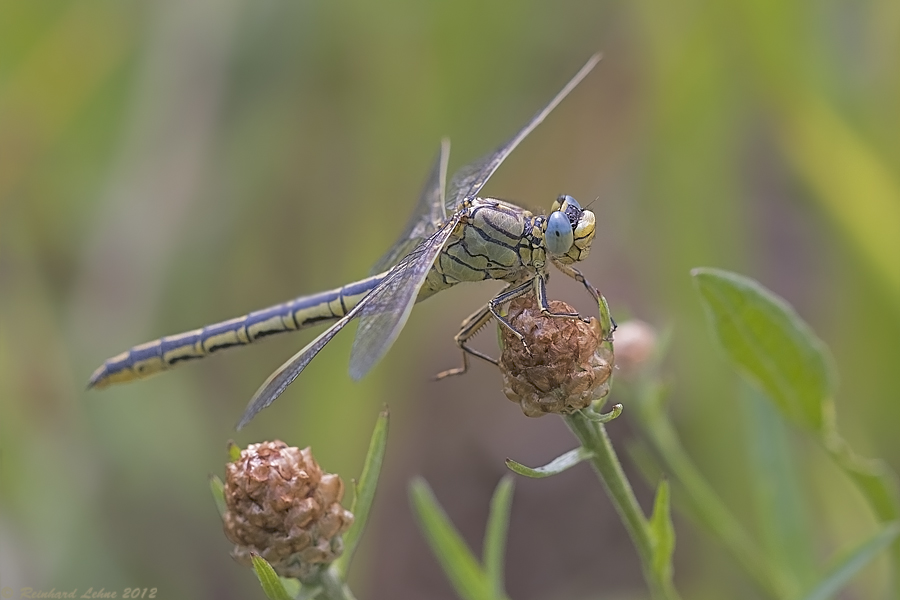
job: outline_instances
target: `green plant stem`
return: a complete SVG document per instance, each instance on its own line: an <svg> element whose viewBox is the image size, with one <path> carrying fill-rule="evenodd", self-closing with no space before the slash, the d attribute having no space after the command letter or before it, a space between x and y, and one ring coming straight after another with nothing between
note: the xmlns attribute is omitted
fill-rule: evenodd
<svg viewBox="0 0 900 600"><path fill-rule="evenodd" d="M663 407L662 400L663 389L651 380L624 388L632 400L628 405L635 409L630 413L651 447L655 456L674 483L683 493L682 498L686 501L689 515L708 530L726 549L766 595L776 600L785 600L793 596L789 591L790 587L779 567L768 559L709 484L684 449Z"/></svg>
<svg viewBox="0 0 900 600"><path fill-rule="evenodd" d="M766 559L759 549L711 487L686 453L670 423L665 418L653 418L647 414L640 414L638 420L657 457L662 463L666 472L672 475L674 483L683 489L693 515L704 526L721 542L734 558L765 592L772 598L784 599L789 597L788 586L779 570Z"/></svg>
<svg viewBox="0 0 900 600"><path fill-rule="evenodd" d="M319 575L319 582L323 587L322 597L328 600L356 600L349 588L341 579L336 569L332 567L323 570Z"/></svg>
<svg viewBox="0 0 900 600"><path fill-rule="evenodd" d="M625 526L636 548L642 564L643 573L654 598L662 600L676 600L680 597L670 581L664 581L657 577L652 567L653 555L653 544L649 531L648 521L641 509L612 446L603 424L589 419L580 412L563 417L565 421L584 448L591 451L593 455L590 461L598 474Z"/></svg>

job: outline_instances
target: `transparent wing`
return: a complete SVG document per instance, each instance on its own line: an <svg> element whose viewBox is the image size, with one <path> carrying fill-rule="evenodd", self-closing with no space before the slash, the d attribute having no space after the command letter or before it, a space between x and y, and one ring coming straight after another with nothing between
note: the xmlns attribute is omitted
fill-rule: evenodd
<svg viewBox="0 0 900 600"><path fill-rule="evenodd" d="M437 157L419 199L418 203L403 232L395 243L382 258L377 261L370 271L370 275L378 274L391 268L414 249L421 241L429 236L443 223L447 216L444 207L444 196L450 147L450 140L444 137Z"/></svg>
<svg viewBox="0 0 900 600"><path fill-rule="evenodd" d="M236 428L239 430L250 422L256 414L276 400L284 391L299 375L326 344L355 316L355 309L349 312L341 319L331 326L281 366L264 382L251 399L241 419ZM361 304L355 308L360 308Z"/></svg>
<svg viewBox="0 0 900 600"><path fill-rule="evenodd" d="M396 338L406 321L428 272L459 220L458 216L446 223L401 260L369 294L344 316L278 368L262 385L250 401L237 427L241 429L260 411L273 403L299 375L332 338L357 316L362 317L351 357L351 375L357 379L363 376L384 354Z"/></svg>
<svg viewBox="0 0 900 600"><path fill-rule="evenodd" d="M493 152L464 167L454 174L449 185L445 200L445 207L449 214L455 212L458 205L466 198L474 198L503 162L513 151L582 80L594 67L601 58L601 54L595 54L552 100L548 105L539 112L512 138Z"/></svg>
<svg viewBox="0 0 900 600"><path fill-rule="evenodd" d="M461 218L455 214L451 219L418 246L395 266L376 289L365 298L361 306L359 327L352 347L350 363L350 376L359 380L381 359L396 339L406 322L428 273Z"/></svg>

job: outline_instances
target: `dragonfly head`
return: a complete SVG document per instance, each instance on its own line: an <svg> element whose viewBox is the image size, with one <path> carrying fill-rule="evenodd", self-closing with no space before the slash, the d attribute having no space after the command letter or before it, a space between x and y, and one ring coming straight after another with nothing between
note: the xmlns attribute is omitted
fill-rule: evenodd
<svg viewBox="0 0 900 600"><path fill-rule="evenodd" d="M568 195L560 195L551 207L551 212L546 221L546 228L544 236L547 251L555 260L564 264L570 264L585 259L588 255L595 232L595 216L593 212L583 209L573 197Z"/></svg>

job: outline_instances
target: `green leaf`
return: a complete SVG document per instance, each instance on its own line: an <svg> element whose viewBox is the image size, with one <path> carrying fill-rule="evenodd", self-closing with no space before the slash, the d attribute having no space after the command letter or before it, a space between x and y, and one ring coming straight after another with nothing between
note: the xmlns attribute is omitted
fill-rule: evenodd
<svg viewBox="0 0 900 600"><path fill-rule="evenodd" d="M267 597L271 600L293 600L284 587L281 580L267 561L254 552L251 556L252 565L262 588Z"/></svg>
<svg viewBox="0 0 900 600"><path fill-rule="evenodd" d="M834 387L833 369L828 351L808 326L784 300L770 292L754 280L732 273L715 269L693 269L692 274L714 331L727 354L738 370L761 388L789 420L820 433L825 425L824 413L832 398Z"/></svg>
<svg viewBox="0 0 900 600"><path fill-rule="evenodd" d="M832 458L855 484L867 499L878 516L883 521L892 521L900 518L900 499L898 499L898 484L896 475L883 460L860 457L856 454L836 431L831 431L825 436L824 445Z"/></svg>
<svg viewBox="0 0 900 600"><path fill-rule="evenodd" d="M233 440L229 440L227 445L227 449L229 456L229 460L232 462L239 460L241 453L241 449Z"/></svg>
<svg viewBox="0 0 900 600"><path fill-rule="evenodd" d="M662 479L658 486L653 509L648 525L652 543L652 568L660 582L671 582L673 572L672 561L675 545L675 535L674 528L671 518L671 504L668 480Z"/></svg>
<svg viewBox="0 0 900 600"><path fill-rule="evenodd" d="M500 480L492 498L484 542L483 554L484 568L495 598L502 595L504 587L504 566L506 542L509 522L513 488L513 480L511 476L507 475Z"/></svg>
<svg viewBox="0 0 900 600"><path fill-rule="evenodd" d="M305 590L309 587L311 587L313 593L307 597L315 598L317 594L317 586L302 586L300 581L294 578L278 577L281 583L288 596L294 599L299 600L300 593L301 589Z"/></svg>
<svg viewBox="0 0 900 600"><path fill-rule="evenodd" d="M411 501L419 522L420 527L434 553L458 595L465 600L487 600L495 597L492 592L491 585L476 559L464 542L435 498L428 484L422 478L416 478L410 485Z"/></svg>
<svg viewBox="0 0 900 600"><path fill-rule="evenodd" d="M854 482L883 521L892 521L900 516L897 479L884 462L864 459L854 454L837 432L832 397L834 382L830 356L821 341L784 301L751 280L734 274L712 269L695 269L693 273L696 285L706 305L707 313L722 344L735 365L763 390L787 418L815 431L820 441L835 461ZM900 545L895 549L900 563Z"/></svg>
<svg viewBox="0 0 900 600"><path fill-rule="evenodd" d="M357 547L371 510L384 457L386 448L389 420L389 412L386 407L379 415L375 425L359 481L355 487L354 499L351 508L354 518L354 523L344 536L344 551L342 556L334 563L342 579L346 574L352 557Z"/></svg>
<svg viewBox="0 0 900 600"><path fill-rule="evenodd" d="M598 304L599 312L599 319L601 327L601 331L603 332L604 336L608 338L613 329L612 323L613 322L607 301L604 296L600 295Z"/></svg>
<svg viewBox="0 0 900 600"><path fill-rule="evenodd" d="M585 460L593 457L593 453L583 447L579 447L560 456L544 466L536 468L530 468L519 463L511 459L506 459L506 464L508 468L517 474L532 478L543 478L558 474L576 465Z"/></svg>
<svg viewBox="0 0 900 600"><path fill-rule="evenodd" d="M789 442L787 425L772 403L754 387L742 385L744 424L748 445L749 468L745 476L756 511L758 535L771 565L780 571L782 580L792 598L796 598L817 579L819 574L814 561L815 554L808 518L809 511L807 498L803 494L794 451Z"/></svg>
<svg viewBox="0 0 900 600"><path fill-rule="evenodd" d="M856 574L894 541L900 533L900 523L894 522L889 524L867 541L839 561L830 569L823 579L811 592L804 596L804 600L827 600L839 592Z"/></svg>
<svg viewBox="0 0 900 600"><path fill-rule="evenodd" d="M209 478L210 487L215 503L218 512L220 517L224 518L227 508L224 496L224 485L221 479L217 476L213 474Z"/></svg>
<svg viewBox="0 0 900 600"><path fill-rule="evenodd" d="M285 584L289 581L293 581L297 583L298 592L295 596L296 600L314 600L323 594L324 587L320 584L311 585L307 584L301 586L299 580L286 580L282 577L282 583Z"/></svg>
<svg viewBox="0 0 900 600"><path fill-rule="evenodd" d="M608 413L601 413L595 410L591 407L583 409L583 413L586 418L597 423L606 424L619 417L623 411L624 406L620 403L616 403Z"/></svg>

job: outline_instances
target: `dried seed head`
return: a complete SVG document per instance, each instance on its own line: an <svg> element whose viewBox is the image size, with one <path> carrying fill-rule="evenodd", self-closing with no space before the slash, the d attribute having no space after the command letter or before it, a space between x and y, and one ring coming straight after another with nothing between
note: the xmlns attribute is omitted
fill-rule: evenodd
<svg viewBox="0 0 900 600"><path fill-rule="evenodd" d="M625 322L618 326L615 333L616 353L616 367L621 374L627 377L637 373L653 355L656 350L658 341L655 329L646 322L634 319Z"/></svg>
<svg viewBox="0 0 900 600"><path fill-rule="evenodd" d="M239 459L227 465L225 488L226 513L224 517L225 535L236 544L232 556L243 564L250 565L250 554L255 551L268 561L279 575L306 580L340 556L343 550L342 535L353 523L353 515L342 507L343 483L339 476L322 472L308 448L301 450L277 440L251 445L240 453Z"/></svg>
<svg viewBox="0 0 900 600"><path fill-rule="evenodd" d="M537 417L547 413L568 414L586 407L593 401L608 394L613 362L613 352L603 343L603 335L598 321L592 317L589 324L579 319L571 319L543 316L533 297L527 296L511 301L508 318L513 327L524 335L528 350L506 327L500 327L504 347L499 363L504 383L504 392L511 401L519 403L526 416ZM575 313L574 309L562 301L551 301L550 308L553 313Z"/></svg>

